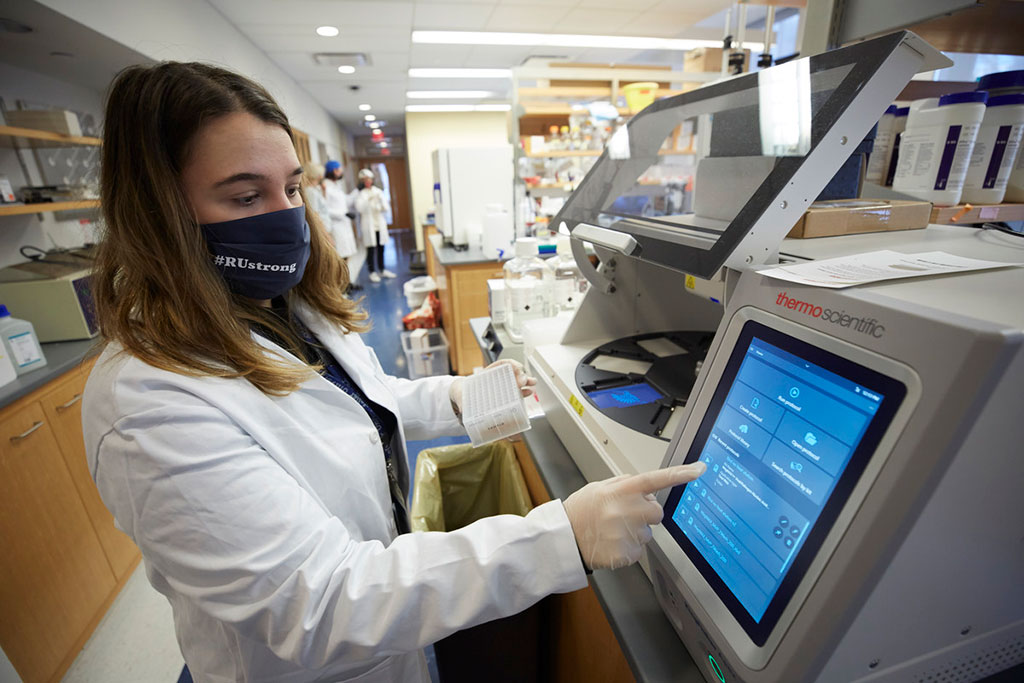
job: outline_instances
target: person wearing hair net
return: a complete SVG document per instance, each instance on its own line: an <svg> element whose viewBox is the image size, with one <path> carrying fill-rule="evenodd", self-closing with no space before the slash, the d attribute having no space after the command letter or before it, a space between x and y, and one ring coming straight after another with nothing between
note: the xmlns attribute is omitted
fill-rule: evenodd
<svg viewBox="0 0 1024 683"><path fill-rule="evenodd" d="M364 245L367 249L367 264L370 280L378 284L382 278L395 278L396 274L384 268L384 250L388 237L388 229L386 215L390 213L389 199L380 188L374 185L375 176L371 170L363 169L358 172L359 190L355 204L360 216L360 224Z"/></svg>

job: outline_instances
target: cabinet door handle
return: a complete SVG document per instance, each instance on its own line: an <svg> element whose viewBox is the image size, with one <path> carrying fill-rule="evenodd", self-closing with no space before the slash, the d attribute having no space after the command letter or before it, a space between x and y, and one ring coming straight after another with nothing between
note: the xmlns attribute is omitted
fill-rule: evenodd
<svg viewBox="0 0 1024 683"><path fill-rule="evenodd" d="M80 392L67 402L61 405L56 407L57 412L61 412L68 409L72 406L80 401L83 395Z"/></svg>
<svg viewBox="0 0 1024 683"><path fill-rule="evenodd" d="M26 438L45 424L41 421L36 421L29 429L22 433L22 434L10 437L10 441L13 443L16 443Z"/></svg>

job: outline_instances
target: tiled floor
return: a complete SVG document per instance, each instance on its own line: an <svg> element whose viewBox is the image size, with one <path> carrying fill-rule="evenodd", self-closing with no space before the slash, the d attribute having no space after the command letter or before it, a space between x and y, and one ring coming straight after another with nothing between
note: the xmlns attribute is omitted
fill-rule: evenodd
<svg viewBox="0 0 1024 683"><path fill-rule="evenodd" d="M179 680L183 663L175 638L170 607L165 599L151 587L140 565L64 678L64 683L174 683ZM370 282L366 268L361 267L357 282L363 286L364 305L369 311L373 327L365 336L366 342L374 348L385 371L396 376L408 377L406 364L400 341L401 319L407 312L402 286L413 275L408 271L409 257L413 238L410 231L395 231L385 253L385 267L395 272L399 277L376 284ZM469 441L466 437L409 442L410 468L414 471L416 453L428 447Z"/></svg>

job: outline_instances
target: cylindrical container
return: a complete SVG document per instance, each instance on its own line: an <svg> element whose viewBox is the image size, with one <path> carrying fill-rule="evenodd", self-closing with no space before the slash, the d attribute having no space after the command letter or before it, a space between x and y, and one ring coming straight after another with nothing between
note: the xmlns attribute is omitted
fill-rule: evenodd
<svg viewBox="0 0 1024 683"><path fill-rule="evenodd" d="M5 305L0 305L0 336L7 353L13 364L18 376L46 366L46 360L31 322L11 316Z"/></svg>
<svg viewBox="0 0 1024 683"><path fill-rule="evenodd" d="M962 201L979 204L997 204L1003 201L1009 177L1017 161L1024 124L1024 94L1007 94L988 98L984 119L978 133L965 180Z"/></svg>
<svg viewBox="0 0 1024 683"><path fill-rule="evenodd" d="M538 243L535 238L521 238L515 242L515 257L503 266L505 285L505 327L511 339L517 343L522 342L523 322L545 316L548 298L544 277L545 266L542 260L537 257Z"/></svg>
<svg viewBox="0 0 1024 683"><path fill-rule="evenodd" d="M545 262L545 277L549 284L549 291L551 298L549 304L549 315L556 315L562 311L571 311L577 309L589 284L582 274L571 252L571 238L566 235L559 235L557 239L557 248L556 255Z"/></svg>
<svg viewBox="0 0 1024 683"><path fill-rule="evenodd" d="M895 118L891 135L891 145L887 160L885 172L882 176L883 180L882 184L887 187L892 186L898 162L902 136L905 131L910 108L908 107L898 107L893 114Z"/></svg>
<svg viewBox="0 0 1024 683"><path fill-rule="evenodd" d="M890 105L879 120L876 135L865 174L865 180L872 183L881 184L885 177L891 155L896 119L895 113L898 108L894 105Z"/></svg>
<svg viewBox="0 0 1024 683"><path fill-rule="evenodd" d="M968 166L979 127L984 117L988 95L983 90L950 94L937 99L931 98L916 101L911 104L906 130L902 135L898 162L893 184L893 190L942 206L952 206L959 203Z"/></svg>
<svg viewBox="0 0 1024 683"><path fill-rule="evenodd" d="M631 114L635 114L642 110L654 102L658 89L658 83L654 82L637 82L623 86L622 89L626 102Z"/></svg>
<svg viewBox="0 0 1024 683"><path fill-rule="evenodd" d="M990 97L1007 94L1017 94L1024 93L1024 70L1016 70L989 74L979 79L977 90L983 90L989 92Z"/></svg>

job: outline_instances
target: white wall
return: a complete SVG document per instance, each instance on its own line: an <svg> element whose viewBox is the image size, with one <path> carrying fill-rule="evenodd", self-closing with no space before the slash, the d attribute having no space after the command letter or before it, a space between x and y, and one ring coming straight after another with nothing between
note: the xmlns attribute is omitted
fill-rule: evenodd
<svg viewBox="0 0 1024 683"><path fill-rule="evenodd" d="M416 248L421 251L424 247L422 226L427 214L433 208L433 172L431 155L435 149L447 147L467 147L500 145L508 143L508 112L451 112L447 113L406 113L406 142L412 198L413 219L416 238Z"/></svg>
<svg viewBox="0 0 1024 683"><path fill-rule="evenodd" d="M14 109L17 100L24 100L29 103L50 105L92 115L97 120L102 120L102 93L36 73L0 63L0 95L8 109ZM78 246L95 239L94 226L90 224L81 225L76 221L56 221L54 213L0 217L0 267L24 261L18 250L22 245L32 245L43 249ZM42 182L33 152L29 150L0 149L0 173L8 178L16 192L27 182L18 160L19 154L29 171L28 184L38 184Z"/></svg>
<svg viewBox="0 0 1024 683"><path fill-rule="evenodd" d="M343 130L327 111L316 102L311 95L283 71L206 0L55 0L39 0L43 4L100 33L155 60L206 61L240 72L265 86L283 108L292 125L326 144L330 154L338 155L343 144ZM311 146L315 150L315 141L311 139Z"/></svg>

